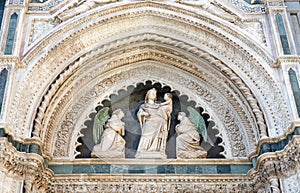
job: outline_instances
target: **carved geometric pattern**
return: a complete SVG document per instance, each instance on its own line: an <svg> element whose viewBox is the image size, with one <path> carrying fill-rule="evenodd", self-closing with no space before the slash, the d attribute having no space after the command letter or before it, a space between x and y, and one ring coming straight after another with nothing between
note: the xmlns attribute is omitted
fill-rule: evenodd
<svg viewBox="0 0 300 193"><path fill-rule="evenodd" d="M180 92L185 93L190 93L187 95L191 97L195 96L195 98L190 98L204 106L203 103L214 110L215 112L219 112L218 117L219 121L225 125L226 131L224 129L220 132L228 135L222 137L231 137L224 142L230 144L231 148L224 144L228 156L241 157L246 157L245 146L242 142L242 136L239 129L236 117L238 116L231 113L234 112L222 98L215 93L210 91L208 87L200 86L196 81L191 78L187 78L188 76L183 75L165 69L154 64L154 66L147 64L147 67L139 63L140 68L134 68L128 69L120 73L111 72L114 76L109 76L89 89L85 91L83 96L79 98L67 112L62 120L61 125L58 127L55 145L54 157L65 157L74 151L74 145L71 149L69 142L70 138L68 136L74 135L80 131L75 125L78 121L82 122L86 121L80 117L87 107L91 108L88 114L94 110L93 105L91 107L90 103L96 105L98 99L104 99L108 96L101 96L101 93L106 93L108 95L116 91L108 88L122 88L133 84L137 81L146 80L150 78L154 80L159 80L173 88L179 89ZM159 78L159 73L165 74L164 78ZM200 97L203 102L198 101ZM53 118L49 119L53 121ZM213 115L212 119L214 119Z"/></svg>
<svg viewBox="0 0 300 193"><path fill-rule="evenodd" d="M51 181L51 177L53 176L53 172L45 167L44 163L44 159L40 156L36 154L31 154L21 153L16 150L7 140L7 138L0 138L0 169L4 169L3 174L13 176L15 180L20 180L24 181L24 186L31 189L35 189L40 192L47 192ZM28 191L24 191L27 193Z"/></svg>
<svg viewBox="0 0 300 193"><path fill-rule="evenodd" d="M164 43L180 48L184 50L187 45L183 42L188 39L207 48L212 53L224 56L224 67L241 71L242 79L241 83L250 84L255 84L254 88L257 90L256 95L263 98L258 99L262 108L269 109L264 112L271 112L266 115L270 121L268 122L275 132L269 135L274 135L281 133L281 129L286 127L287 120L290 119L286 105L278 88L266 70L269 67L262 67L262 65L271 64L272 60L266 54L261 54L261 50L246 39L219 22L214 22L214 26L221 30L211 30L210 21L206 16L200 15L196 16L183 10L179 10L176 14L176 20L169 19L175 18L175 14L171 14L170 8L162 5L159 11L152 11L150 7L156 5L147 1L147 3L138 3L137 6L148 6L146 10L134 13L126 13L117 17L111 18L111 22L108 24L101 22L104 15L115 13L120 9L106 11L102 12L97 9L89 16L88 20L95 20L95 25L85 28L76 32L71 36L62 41L43 55L39 54L43 48L51 42L57 42L60 36L71 29L81 29L82 22L80 19L70 23L53 35L50 36L46 39L24 58L25 63L31 64L32 68L28 71L24 82L41 82L33 88L28 84L20 84L20 88L17 92L12 105L12 109L21 109L18 115L11 111L10 118L10 131L13 128L30 128L31 123L30 119L38 107L24 105L31 101L30 104L37 104L40 100L38 93L50 82L50 79L55 79L53 76L58 74L71 63L67 62L71 57L80 58L79 51L96 45L95 42L99 42L109 35L110 36L129 33L134 31L147 30L166 31L171 35L175 35L181 38L181 41L175 41L169 38L164 38ZM130 38L126 38L113 44L99 45L103 51L109 52L121 45L133 43ZM252 46L250 54L239 45L241 44L225 37L227 33L235 34L241 42L242 40ZM185 24L177 22L181 19L193 23L195 27L191 29L190 34L184 33ZM124 21L118 19L128 17L129 25L117 32L108 31L117 26L124 26ZM152 21L154 26L148 26L134 25L136 24L142 24L136 19ZM145 34L143 41L149 41L152 39L158 41L162 41L162 39L156 38L152 38L149 34ZM179 13L193 16L197 22L178 15ZM154 25L161 23L169 22L168 28ZM270 100L261 102L266 95L271 96ZM22 136L29 136L28 131L22 130ZM196 46L190 46L189 51L197 50ZM23 90L27 90L26 97L22 97ZM169 26L181 26L176 29L171 29ZM16 119L20 114L25 116ZM108 30L100 32L100 28ZM167 22L163 17L168 17ZM263 125L264 121L258 121ZM277 113L280 108L281 114ZM130 9L130 5L127 6L126 8ZM167 14L163 9L168 10ZM136 18L131 18L135 14ZM64 52L59 51L64 48ZM144 15L153 15L147 17ZM102 25L111 25L106 27ZM71 41L73 46L70 47ZM26 108L18 108L21 106ZM154 16L159 14L159 17ZM34 59L35 63L31 62ZM42 58L37 57L38 55Z"/></svg>

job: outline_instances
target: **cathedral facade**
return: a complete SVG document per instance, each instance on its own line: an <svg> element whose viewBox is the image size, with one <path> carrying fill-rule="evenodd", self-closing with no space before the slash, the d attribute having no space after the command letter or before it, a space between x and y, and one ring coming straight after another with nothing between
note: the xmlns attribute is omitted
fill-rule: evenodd
<svg viewBox="0 0 300 193"><path fill-rule="evenodd" d="M42 193L151 192L155 193L172 192L176 193L199 192L299 192L300 168L300 2L295 0L96 0L0 0L0 189L0 193Z"/></svg>

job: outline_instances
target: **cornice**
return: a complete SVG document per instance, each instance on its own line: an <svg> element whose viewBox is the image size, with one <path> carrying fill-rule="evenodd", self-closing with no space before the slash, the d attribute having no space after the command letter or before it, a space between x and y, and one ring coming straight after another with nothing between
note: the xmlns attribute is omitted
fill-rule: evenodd
<svg viewBox="0 0 300 193"><path fill-rule="evenodd" d="M284 56L279 56L276 60L276 61L272 67L277 68L281 66L283 62L284 63L295 63L300 64L300 56L296 55L286 55Z"/></svg>
<svg viewBox="0 0 300 193"><path fill-rule="evenodd" d="M40 189L47 190L50 184L51 178L54 175L52 171L46 168L43 157L33 153L28 153L18 152L8 141L6 137L0 137L0 168L4 169L5 172L8 172L16 176L21 177L25 180L28 180L37 185Z"/></svg>
<svg viewBox="0 0 300 193"><path fill-rule="evenodd" d="M281 135L277 137L271 138L264 138L260 139L257 145L257 147L256 151L249 155L249 159L251 160L261 155L264 148L264 145L268 146L274 144L276 144L285 140L291 140L288 138L294 135L300 135L300 121L295 121L291 123L291 124L285 132ZM280 148L279 146L278 148Z"/></svg>
<svg viewBox="0 0 300 193"><path fill-rule="evenodd" d="M249 175L252 176L260 175L264 178L266 179L273 178L284 178L289 177L300 171L300 136L295 135L284 148L283 150L274 152L266 153L263 154L258 157L256 167L249 171Z"/></svg>
<svg viewBox="0 0 300 193"><path fill-rule="evenodd" d="M19 58L15 56L1 56L0 59L0 66L2 65L6 66L4 65L13 65L15 69L24 68L27 66L22 62L21 62Z"/></svg>

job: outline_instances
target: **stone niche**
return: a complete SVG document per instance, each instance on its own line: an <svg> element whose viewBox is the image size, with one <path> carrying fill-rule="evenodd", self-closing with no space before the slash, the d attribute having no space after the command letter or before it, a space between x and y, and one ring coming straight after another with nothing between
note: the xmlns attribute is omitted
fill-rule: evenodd
<svg viewBox="0 0 300 193"><path fill-rule="evenodd" d="M161 103L165 100L163 98L165 93L172 93L173 109L171 115L170 127L167 140L166 151L167 159L176 159L176 139L177 135L174 127L179 123L177 116L179 112L184 112L188 115L187 107L190 106L197 110L202 116L205 121L205 124L207 129L207 133L212 142L205 142L202 137L199 145L207 151L207 158L224 158L224 156L220 154L224 149L217 145L223 141L220 137L216 137L219 131L214 127L215 123L209 120L210 116L205 112L203 107L196 106L194 101L189 100L189 97L176 90L171 90L170 86L163 85L160 83L155 83L147 80L145 83L139 83L135 86L130 86L125 90L119 90L116 94L111 94L108 100L100 101L94 112L89 115L90 119L84 123L86 127L80 131L84 135L77 140L83 145L77 147L76 151L81 153L75 158L91 158L91 152L96 143L93 140L93 125L95 117L98 111L105 107L108 107L110 116L112 112L117 109L122 109L124 116L122 120L125 124L125 133L124 138L126 142L125 149L125 159L131 158L129 159L135 158L136 152L141 136L141 130L138 119L137 114L140 107L144 102L147 91L153 88L157 89L157 103Z"/></svg>

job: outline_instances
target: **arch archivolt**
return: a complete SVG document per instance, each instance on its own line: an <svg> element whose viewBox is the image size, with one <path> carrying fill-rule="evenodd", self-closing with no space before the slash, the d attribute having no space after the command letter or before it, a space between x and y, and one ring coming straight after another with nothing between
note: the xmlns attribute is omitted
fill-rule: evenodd
<svg viewBox="0 0 300 193"><path fill-rule="evenodd" d="M195 78L190 78L182 73L174 72L175 69L152 61L145 61L134 65L135 68L126 67L118 69L115 73L112 72L102 76L101 81L94 82L89 84L95 85L86 90L84 88L80 93L73 105L70 105L64 113L64 115L58 126L58 130L54 132L54 139L50 139L49 141L55 141L54 146L52 149L54 158L58 158L72 156L80 130L89 114L94 111L95 107L98 103L106 98L112 93L116 93L117 90L124 89L128 86L137 84L139 82L150 80L168 85L173 89L179 90L182 93L190 97L190 100L194 100L200 106L204 107L207 112L211 115L211 119L217 124L217 128L220 128L220 133L222 133L223 143L225 150L226 156L231 157L245 157L247 152L246 147L242 139L242 131L238 128L243 127L237 118L239 116L230 104L226 103L226 99L221 96L220 93L214 93L209 85L200 85ZM236 151L232 150L235 146Z"/></svg>
<svg viewBox="0 0 300 193"><path fill-rule="evenodd" d="M63 126L71 123L62 121L58 117L76 116L68 111L76 107L71 105L70 98L90 101L92 105L96 102L82 96L77 91L83 81L84 73L90 80L94 79L100 81L89 69L95 69L101 77L107 72L111 73L113 69L128 66L131 62L138 63L131 58L126 56L126 51L121 55L112 55L116 50L136 45L146 44L162 45L167 48L171 48L178 52L170 54L165 50L157 51L166 58L161 63L176 67L186 73L190 73L199 78L204 71L201 64L206 63L213 67L214 73L219 72L225 84L221 87L220 80L208 83L221 95L216 95L214 100L226 99L228 107L228 113L223 113L224 122L216 121L220 126L232 118L233 126L223 126L224 131L229 128L233 131L240 130L239 135L249 139L244 144L240 144L241 155L234 155L233 151L226 152L227 156L245 156L252 151L259 135L266 135L266 123L269 129L269 137L282 133L290 117L284 100L278 87L269 74L272 60L264 50L253 43L249 38L239 34L239 30L230 24L216 17L203 12L197 14L178 8L150 2L135 4L139 9L133 9L132 5L118 7L114 7L104 10L97 8L86 13L76 19L63 23L50 35L25 56L23 61L28 67L24 79L15 95L8 121L11 129L22 128L22 133L18 137L23 138L30 137L30 131L37 129L37 135L44 143L44 150L50 157L50 152L54 153L51 146L52 142L65 138ZM203 98L197 103L213 107L215 101L210 105ZM206 82L213 77L217 78L211 73L200 81ZM190 94L196 98L201 95L200 88L199 91ZM159 56L152 55L139 60L154 59ZM63 157L70 150L64 146L64 155L58 155ZM211 109L210 115L214 115L215 110ZM225 87L228 93L220 91ZM124 86L133 85L133 81ZM231 115L225 119L224 114ZM216 120L219 115L212 117ZM67 89L60 89L67 85ZM171 84L175 89L176 85ZM184 61L179 65L179 61ZM91 68L92 63L95 67ZM241 116L244 112L245 117Z"/></svg>
<svg viewBox="0 0 300 193"><path fill-rule="evenodd" d="M159 46L154 42L148 42L134 47L124 47L117 49L109 54L101 54L101 49L91 53L80 59L71 66L65 71L66 75L62 75L59 77L65 77L65 81L59 80L56 82L65 82L60 87L54 96L46 98L54 98L46 106L50 106L42 116L37 117L44 117L35 122L40 123L41 139L45 143L43 148L48 156L56 158L72 156L76 145L76 141L87 117L94 109L97 103L111 94L130 85L134 85L139 82L151 80L163 83L191 97L190 100L196 101L198 105L207 110L216 124L223 139L224 153L226 157L244 157L254 150L260 132L257 126L255 115L248 110L252 108L231 80L218 71L217 67L223 66L221 62L214 59L204 52L198 53L200 56L189 53L183 53L179 47L172 50L168 47ZM232 79L237 81L238 77L231 74ZM146 68L145 63L151 66ZM230 72L228 68L226 73ZM51 87L56 90L55 86ZM169 67L170 71L166 71Z"/></svg>

